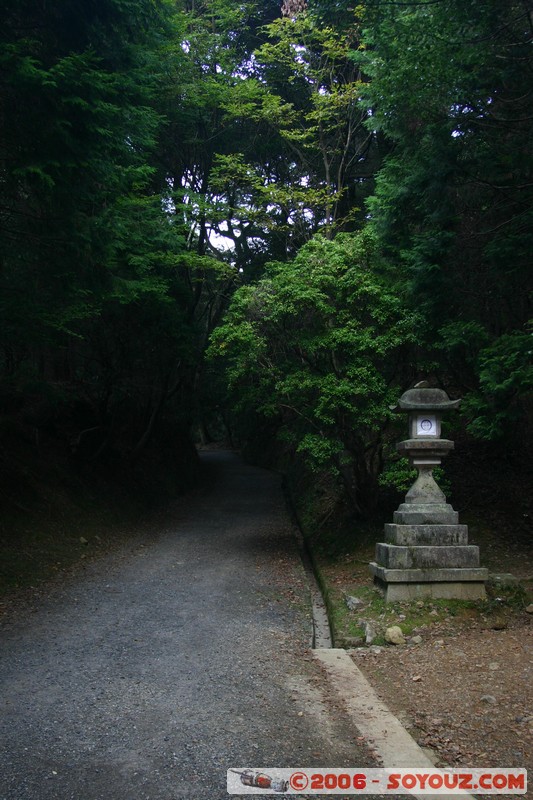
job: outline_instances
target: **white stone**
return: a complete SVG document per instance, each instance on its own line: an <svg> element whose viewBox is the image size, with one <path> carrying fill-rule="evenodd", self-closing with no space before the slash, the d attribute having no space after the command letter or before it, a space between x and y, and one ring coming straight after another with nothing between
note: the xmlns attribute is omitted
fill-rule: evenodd
<svg viewBox="0 0 533 800"><path fill-rule="evenodd" d="M365 641L367 645L372 644L377 635L377 631L371 623L365 622L364 626L365 634Z"/></svg>
<svg viewBox="0 0 533 800"><path fill-rule="evenodd" d="M346 604L349 610L354 610L359 606L363 604L363 602L360 598L353 596L346 596L345 599Z"/></svg>
<svg viewBox="0 0 533 800"><path fill-rule="evenodd" d="M401 629L399 626L392 626L386 629L385 636L385 640L391 644L398 645L405 644L405 638Z"/></svg>

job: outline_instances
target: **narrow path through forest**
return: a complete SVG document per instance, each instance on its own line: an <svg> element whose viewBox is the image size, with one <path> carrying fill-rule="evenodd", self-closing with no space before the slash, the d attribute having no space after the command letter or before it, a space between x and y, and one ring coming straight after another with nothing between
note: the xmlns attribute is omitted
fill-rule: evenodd
<svg viewBox="0 0 533 800"><path fill-rule="evenodd" d="M226 797L226 772L229 767L374 766L357 740L358 733L330 694L319 667L309 653L311 626L307 585L277 475L247 466L232 453L214 452L202 456L213 477L209 489L189 502L180 502L135 544L90 563L83 572L45 593L37 607L4 616L0 630L0 800L218 800Z"/></svg>

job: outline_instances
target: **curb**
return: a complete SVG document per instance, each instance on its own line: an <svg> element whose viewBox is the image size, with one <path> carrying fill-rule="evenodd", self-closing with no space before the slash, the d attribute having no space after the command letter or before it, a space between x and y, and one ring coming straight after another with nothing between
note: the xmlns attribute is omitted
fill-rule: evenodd
<svg viewBox="0 0 533 800"><path fill-rule="evenodd" d="M311 652L325 670L334 688L340 696L351 720L365 738L373 740L373 747L382 762L384 768L419 768L436 770L434 765L397 719L378 696L366 678L351 659L346 650L334 649L315 649ZM474 796L466 792L459 791L451 795L421 795L413 794L409 796L427 800L428 796L435 800L448 800L451 796L464 798L464 800L474 800Z"/></svg>

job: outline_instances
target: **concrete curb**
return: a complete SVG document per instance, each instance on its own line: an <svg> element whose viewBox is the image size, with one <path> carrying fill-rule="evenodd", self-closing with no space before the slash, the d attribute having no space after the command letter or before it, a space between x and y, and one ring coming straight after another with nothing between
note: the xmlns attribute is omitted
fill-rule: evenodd
<svg viewBox="0 0 533 800"><path fill-rule="evenodd" d="M314 649L312 654L323 666L334 688L340 696L347 711L354 724L365 738L373 740L375 750L382 761L385 768L413 767L434 770L435 766L379 697L345 650L341 649ZM453 795L410 795L423 800L429 797L435 800L444 800L453 796L473 800L474 796L466 792L458 792Z"/></svg>

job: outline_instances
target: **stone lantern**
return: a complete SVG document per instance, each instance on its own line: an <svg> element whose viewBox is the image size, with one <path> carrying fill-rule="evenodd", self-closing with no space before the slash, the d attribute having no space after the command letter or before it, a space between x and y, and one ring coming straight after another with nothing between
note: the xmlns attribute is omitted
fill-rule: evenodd
<svg viewBox="0 0 533 800"><path fill-rule="evenodd" d="M410 438L398 444L396 449L403 455L408 456L410 465L418 469L418 477L406 496L405 501L396 513L395 520L400 513L403 521L408 519L413 523L458 523L458 515L446 502L445 496L433 478L433 470L454 447L454 442L440 438L442 413L459 406L461 400L451 401L443 390L427 388L414 388L404 393L397 404L392 410L408 412Z"/></svg>
<svg viewBox="0 0 533 800"><path fill-rule="evenodd" d="M383 590L387 601L401 601L422 597L472 599L484 598L488 571L479 567L479 547L468 545L468 526L458 524L458 516L435 481L432 471L454 447L454 442L441 438L441 423L442 413L459 406L460 400L451 401L445 391L421 384L403 394L394 410L408 412L410 438L397 444L397 451L408 457L410 464L418 470L418 477L394 515L394 523L385 525L385 541L376 545L376 560L369 565L375 583Z"/></svg>

